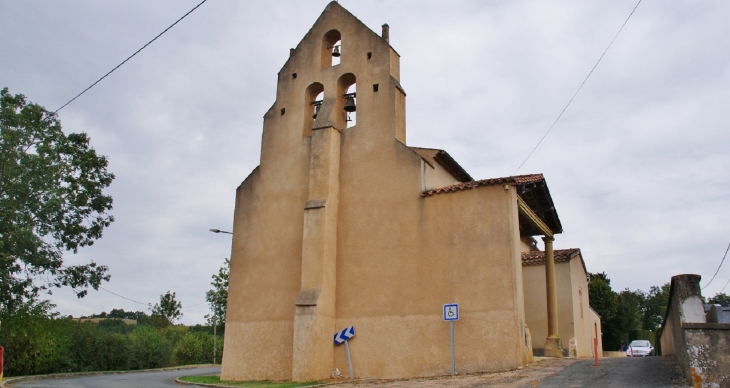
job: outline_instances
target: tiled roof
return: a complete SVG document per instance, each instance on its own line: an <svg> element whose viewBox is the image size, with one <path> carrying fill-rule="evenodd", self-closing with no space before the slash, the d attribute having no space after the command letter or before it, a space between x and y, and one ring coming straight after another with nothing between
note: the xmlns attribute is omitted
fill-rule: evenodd
<svg viewBox="0 0 730 388"><path fill-rule="evenodd" d="M566 249L553 250L555 264L556 263L564 263L569 261L576 256L580 256L584 271L588 274L581 252L579 248L570 248ZM523 252L521 257L522 259L522 266L526 266L545 265L545 251L532 251L530 252Z"/></svg>
<svg viewBox="0 0 730 388"><path fill-rule="evenodd" d="M485 186L503 184L514 184L518 185L523 184L527 184L545 180L542 174L530 174L528 175L521 175L497 178L486 179L467 182L445 187L426 191L421 194L422 198L436 194L446 193L460 191L475 188L481 186Z"/></svg>

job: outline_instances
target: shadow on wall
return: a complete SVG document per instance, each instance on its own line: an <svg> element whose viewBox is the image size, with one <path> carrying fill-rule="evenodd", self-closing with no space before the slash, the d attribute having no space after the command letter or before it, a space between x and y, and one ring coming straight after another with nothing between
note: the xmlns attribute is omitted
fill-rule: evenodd
<svg viewBox="0 0 730 388"><path fill-rule="evenodd" d="M685 274L672 277L668 307L661 329L660 339L662 354L675 356L688 382L696 387L730 387L730 323L718 323L726 322L723 313L724 309L714 306L714 315L706 315L701 296L700 282L701 276L692 274Z"/></svg>

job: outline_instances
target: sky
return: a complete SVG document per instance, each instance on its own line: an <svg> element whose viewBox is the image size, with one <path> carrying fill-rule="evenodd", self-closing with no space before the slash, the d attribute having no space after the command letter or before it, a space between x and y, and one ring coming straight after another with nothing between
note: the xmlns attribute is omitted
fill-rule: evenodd
<svg viewBox="0 0 730 388"><path fill-rule="evenodd" d="M708 286L730 242L730 27L730 2L725 0L671 1L643 0L566 111L522 168L516 171L568 103L636 5L636 0L566 1L429 1L341 0L341 4L378 34L384 22L390 25L390 43L401 56L401 83L407 93L407 145L445 149L476 179L543 172L565 232L556 236L555 249L580 247L589 272L607 272L614 289L642 289L668 282L674 274L701 274L704 296L712 296L730 281L730 258ZM96 151L106 157L116 178L108 192L114 199L114 222L94 245L64 256L68 265L93 261L108 266L112 279L102 287L127 299L99 289L81 300L62 288L48 297L63 315L87 315L116 308L145 311L170 289L183 304L183 324L203 323L208 310L204 295L231 248L230 235L209 233L209 228L232 230L235 189L258 164L264 112L275 102L277 72L329 2L325 1L208 1L119 69L58 113L66 133L87 132ZM0 86L55 111L197 5L200 0L58 1L0 1Z"/></svg>

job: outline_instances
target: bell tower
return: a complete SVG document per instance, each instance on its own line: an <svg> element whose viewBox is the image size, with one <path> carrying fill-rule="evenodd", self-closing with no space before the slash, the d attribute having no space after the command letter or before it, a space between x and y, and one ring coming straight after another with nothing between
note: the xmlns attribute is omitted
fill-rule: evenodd
<svg viewBox="0 0 730 388"><path fill-rule="evenodd" d="M226 346L221 376L231 379L260 379L310 381L329 377L336 364L333 340L338 317L336 296L338 292L337 265L344 257L337 247L342 235L343 187L359 180L364 168L375 169L392 159L395 148L405 149L405 93L399 83L399 56L389 44L387 24L383 26L383 35L376 34L334 0L326 8L289 57L278 74L276 101L264 116L260 164L238 188L231 262L231 286L229 292ZM407 157L414 158L416 154L406 149Z"/></svg>
<svg viewBox="0 0 730 388"><path fill-rule="evenodd" d="M335 287L337 283L337 246L340 186L340 170L342 146L347 137L357 147L373 147L383 142L392 143L395 139L405 144L405 94L399 83L399 56L390 46L388 25L383 26L383 36L377 35L336 2L331 2L291 55L279 73L277 100L266 116L261 168L276 164L293 148L304 147L308 156L306 178L306 202L302 219L301 272L299 291L294 306L292 365L292 380L307 381L328 377L334 366L332 337L336 330Z"/></svg>

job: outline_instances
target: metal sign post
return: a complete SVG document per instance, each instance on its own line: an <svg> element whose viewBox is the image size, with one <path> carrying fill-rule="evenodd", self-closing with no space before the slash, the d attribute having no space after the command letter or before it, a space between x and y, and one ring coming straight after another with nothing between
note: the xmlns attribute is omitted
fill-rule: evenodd
<svg viewBox="0 0 730 388"><path fill-rule="evenodd" d="M351 326L339 332L334 335L334 341L335 345L338 345L344 343L345 345L347 359L350 377L351 380L354 379L353 371L349 349L348 340L356 335L354 331L354 326Z"/></svg>
<svg viewBox="0 0 730 388"><path fill-rule="evenodd" d="M458 303L453 303L449 304L443 304L443 317L444 321L449 321L450 325L451 352L451 357L452 375L455 375L455 365L454 326L454 321L457 321L459 318L459 308Z"/></svg>
<svg viewBox="0 0 730 388"><path fill-rule="evenodd" d="M351 360L349 349L348 341L346 340L344 341L345 345L346 353L348 363L348 367L350 376L350 379L353 380L354 378L353 374L353 370Z"/></svg>

